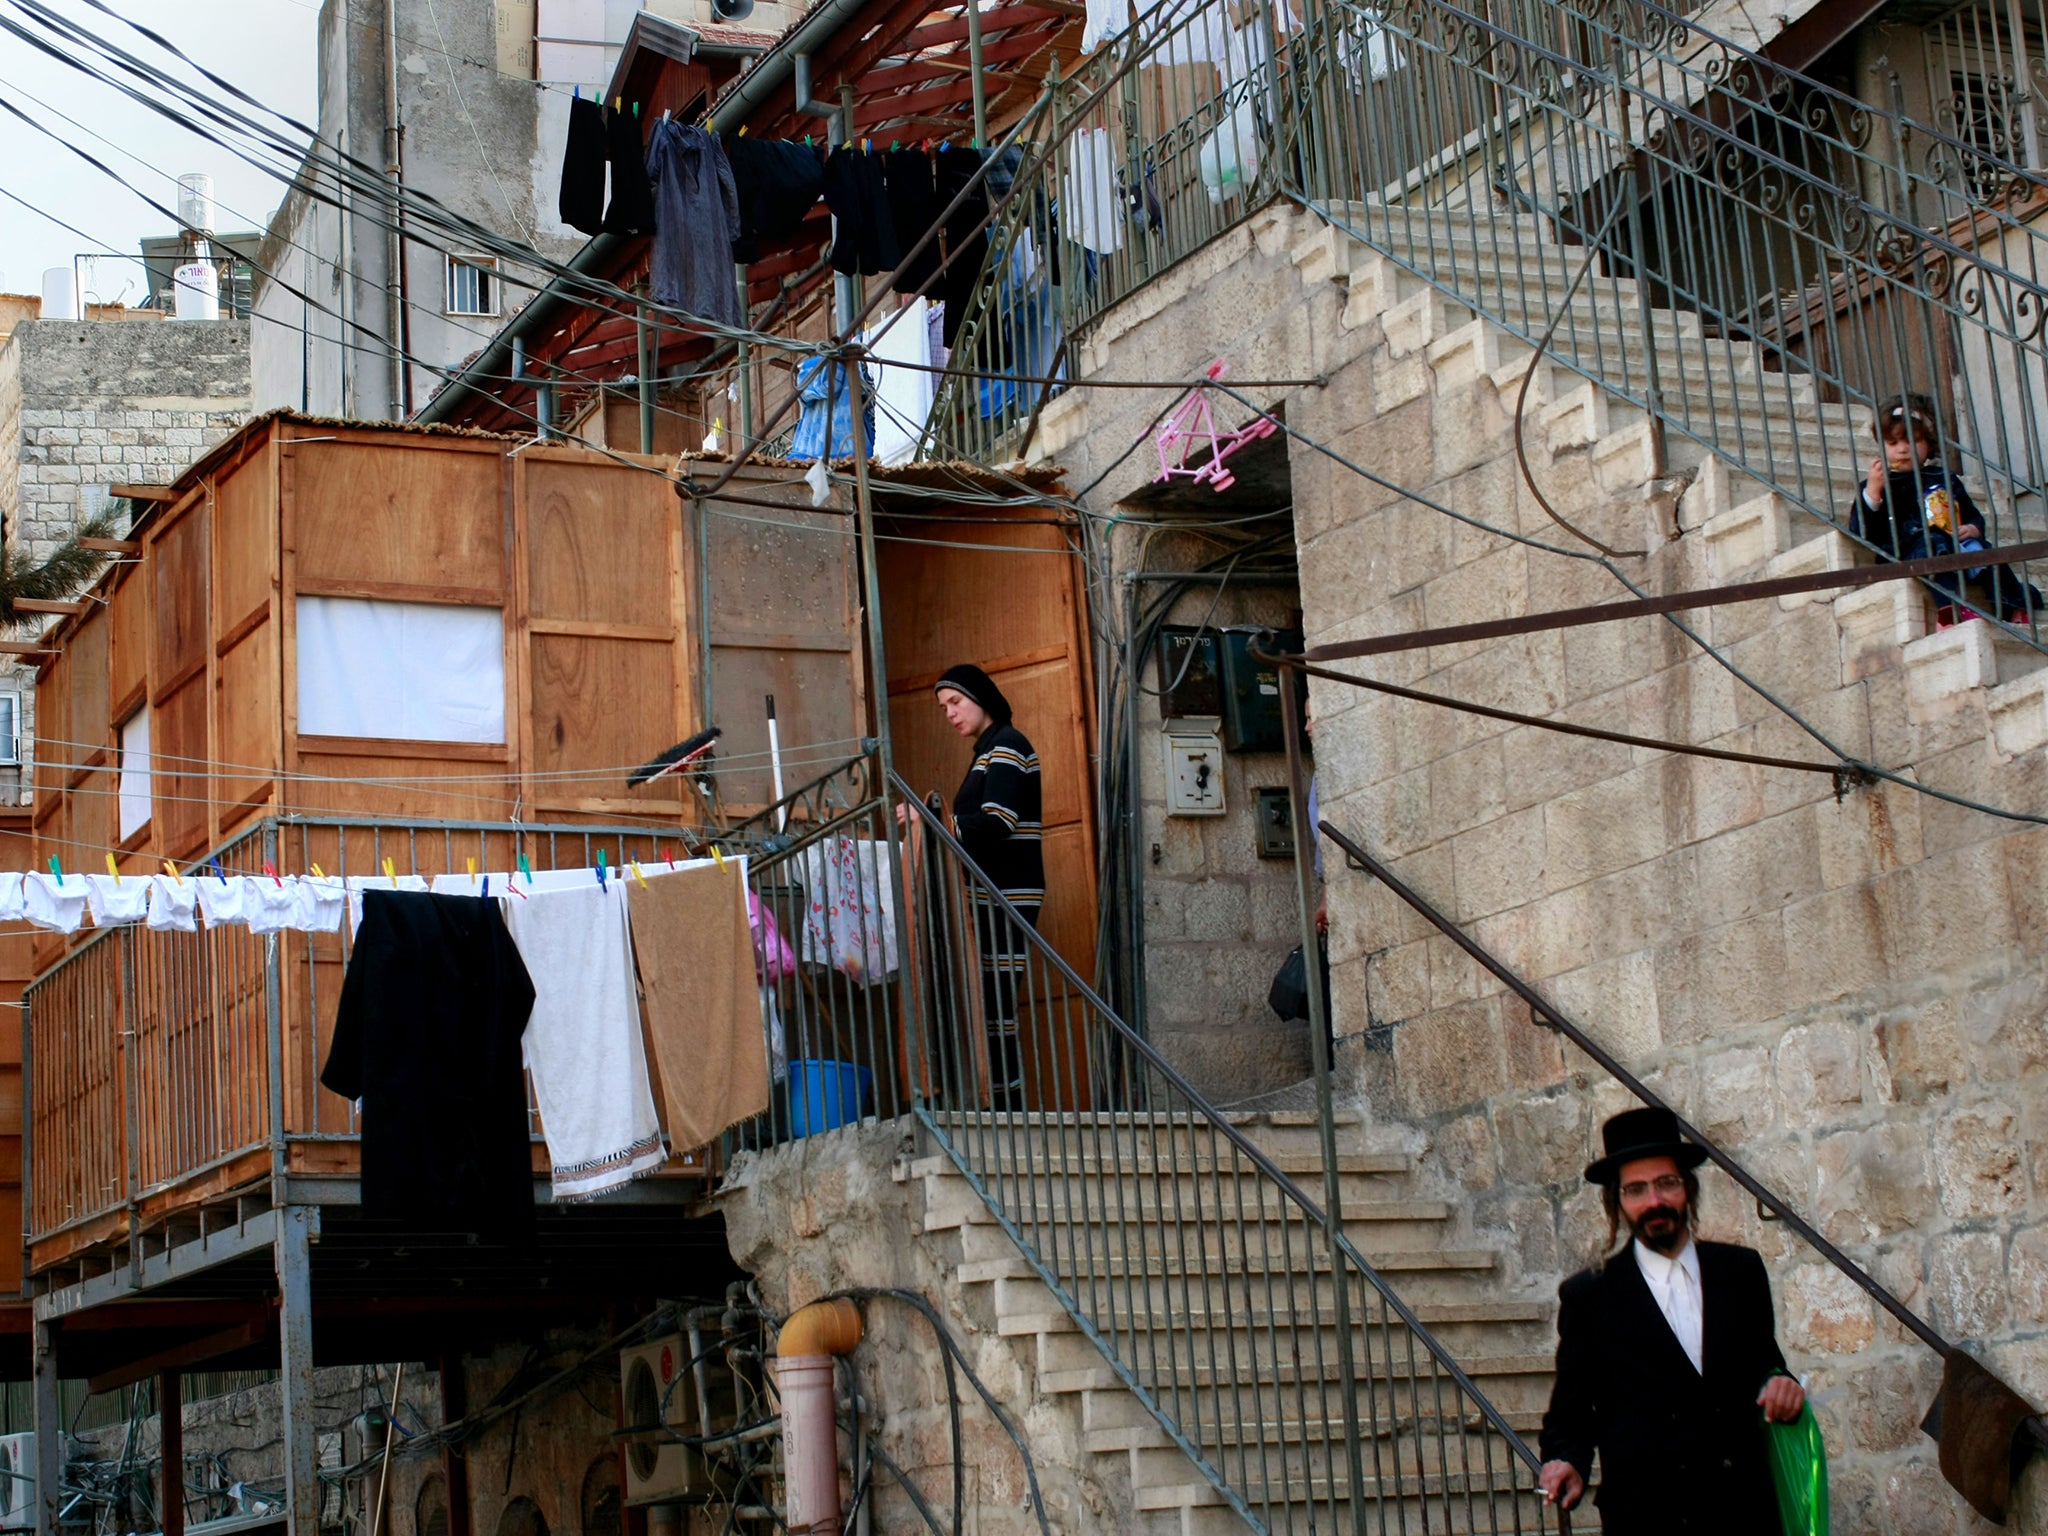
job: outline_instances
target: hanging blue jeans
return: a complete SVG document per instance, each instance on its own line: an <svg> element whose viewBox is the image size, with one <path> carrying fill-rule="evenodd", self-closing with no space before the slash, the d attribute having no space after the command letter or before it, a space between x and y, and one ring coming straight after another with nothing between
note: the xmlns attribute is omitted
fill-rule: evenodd
<svg viewBox="0 0 2048 1536"><path fill-rule="evenodd" d="M844 363L833 363L828 371L822 358L808 357L797 366L800 412L790 451L791 459L846 458L852 455L851 393ZM862 383L865 449L871 453L874 445L874 383L864 367ZM827 426L828 408L830 417L829 448Z"/></svg>

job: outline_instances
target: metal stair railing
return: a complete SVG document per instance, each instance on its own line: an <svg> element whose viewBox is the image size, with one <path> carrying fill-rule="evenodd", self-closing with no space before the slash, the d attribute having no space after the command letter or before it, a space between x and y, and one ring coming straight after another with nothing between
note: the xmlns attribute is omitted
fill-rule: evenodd
<svg viewBox="0 0 2048 1536"><path fill-rule="evenodd" d="M838 794L874 781L850 767L833 771L842 791L791 795L792 817L757 818L748 880L767 926L763 990L779 1087L769 1112L730 1136L733 1149L757 1150L866 1117L914 1113L987 1209L967 1232L1005 1236L967 1261L1036 1276L1191 1466L1186 1483L1218 1494L1258 1532L1354 1531L1531 1532L1552 1528L1535 1488L1537 1456L1348 1234L1227 1116L1209 1104L1091 989L975 865L941 819L899 779L848 804ZM1020 1019L1015 1058L1026 1085L1021 1106L994 1111L988 1090L991 1016Z"/></svg>
<svg viewBox="0 0 2048 1536"><path fill-rule="evenodd" d="M1051 84L1053 135L1017 200L1041 260L1061 268L1054 301L1065 350L1104 312L1224 235L1277 193L1296 200L1461 306L1532 345L1554 325L1545 360L1648 414L1660 466L1672 439L1691 444L1847 533L1845 508L1875 454L1869 408L1904 389L1931 394L1948 458L1977 489L1991 543L2018 543L2048 522L2048 238L2048 177L1906 114L1894 83L1887 106L1867 104L1701 29L1649 0L1555 5L1532 0L1409 0L1385 7L1321 0L1298 31L1277 38L1270 6L1235 28L1223 0L1161 0L1129 34ZM2039 645L2032 620L2013 631Z"/></svg>
<svg viewBox="0 0 2048 1536"><path fill-rule="evenodd" d="M1991 543L2021 541L2020 500L2038 520L2048 426L2048 354L2041 335L2048 247L2029 224L2048 196L2043 178L1893 110L1882 112L1642 3L1563 10L1570 26L1530 36L1449 0L1413 0L1385 16L1333 0L1300 41L1305 53L1338 48L1366 27L1401 54L1407 87L1331 92L1300 113L1310 174L1293 193L1308 207L1473 312L1532 344L1556 323L1545 357L1649 415L1660 461L1672 432L1846 533L1846 507L1877 452L1870 408L1907 389L1930 393L1950 460L1984 491ZM2012 630L2039 645L2033 619Z"/></svg>
<svg viewBox="0 0 2048 1536"><path fill-rule="evenodd" d="M1315 829L1351 861L1386 888L1528 1006L1533 1027L1555 1029L1639 1102L1672 1112L1682 1133L1773 1219L1782 1223L1806 1246L1859 1287L1906 1331L1945 1360L1958 1348L1798 1213L1787 1199L1771 1189L1701 1130L1687 1121L1553 1003L1360 845L1324 818ZM2036 1415L2023 1424L2034 1446L2048 1451L2048 1416Z"/></svg>

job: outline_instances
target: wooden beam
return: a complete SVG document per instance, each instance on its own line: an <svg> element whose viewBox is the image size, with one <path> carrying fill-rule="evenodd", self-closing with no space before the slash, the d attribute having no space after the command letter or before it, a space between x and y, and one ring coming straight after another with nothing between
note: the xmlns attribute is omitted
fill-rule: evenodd
<svg viewBox="0 0 2048 1536"><path fill-rule="evenodd" d="M23 598L13 599L13 607L20 612L74 616L84 613L89 605L82 602Z"/></svg>
<svg viewBox="0 0 2048 1536"><path fill-rule="evenodd" d="M16 656L25 658L53 656L57 654L55 650L39 642L0 641L0 655Z"/></svg>
<svg viewBox="0 0 2048 1536"><path fill-rule="evenodd" d="M179 498L175 486L128 483L115 483L109 487L110 494L116 497L139 501L158 502L170 502Z"/></svg>
<svg viewBox="0 0 2048 1536"><path fill-rule="evenodd" d="M91 537L80 537L76 542L83 549L129 556L138 555L141 551L140 541Z"/></svg>
<svg viewBox="0 0 2048 1536"><path fill-rule="evenodd" d="M110 1391L162 1373L178 1370L252 1347L264 1340L268 1331L266 1324L251 1321L200 1337L87 1379L88 1391L95 1393Z"/></svg>

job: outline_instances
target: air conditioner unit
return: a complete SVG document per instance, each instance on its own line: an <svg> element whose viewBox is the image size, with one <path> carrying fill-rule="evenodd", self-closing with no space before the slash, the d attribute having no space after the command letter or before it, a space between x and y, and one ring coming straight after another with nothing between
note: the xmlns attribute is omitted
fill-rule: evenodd
<svg viewBox="0 0 2048 1536"><path fill-rule="evenodd" d="M686 1341L679 1335L665 1335L620 1352L624 1429L643 1434L662 1422L679 1434L700 1434L695 1380ZM697 1446L665 1442L657 1438L635 1438L627 1441L625 1458L625 1504L630 1505L707 1500L713 1493L704 1457Z"/></svg>
<svg viewBox="0 0 2048 1536"><path fill-rule="evenodd" d="M23 1529L35 1526L36 1435L31 1432L0 1435L0 1529Z"/></svg>

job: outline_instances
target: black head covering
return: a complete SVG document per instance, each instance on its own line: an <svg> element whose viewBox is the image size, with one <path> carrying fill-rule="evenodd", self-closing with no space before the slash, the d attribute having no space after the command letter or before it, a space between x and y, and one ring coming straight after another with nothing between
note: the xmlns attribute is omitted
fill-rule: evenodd
<svg viewBox="0 0 2048 1536"><path fill-rule="evenodd" d="M949 689L962 693L981 707L996 725L1008 725L1012 718L1012 710L1008 700L986 672L973 664L959 664L948 669L935 684L935 691Z"/></svg>
<svg viewBox="0 0 2048 1536"><path fill-rule="evenodd" d="M1704 1149L1682 1138L1675 1115L1668 1109L1651 1106L1623 1112L1607 1120L1602 1128L1606 1155L1586 1167L1585 1178L1591 1184L1615 1183L1624 1164L1639 1159L1669 1155L1683 1169L1695 1168L1707 1158Z"/></svg>

